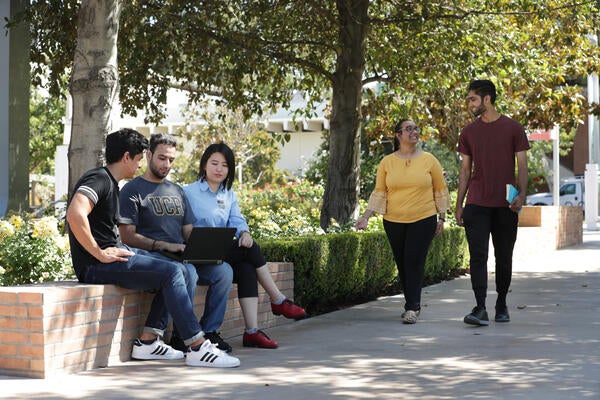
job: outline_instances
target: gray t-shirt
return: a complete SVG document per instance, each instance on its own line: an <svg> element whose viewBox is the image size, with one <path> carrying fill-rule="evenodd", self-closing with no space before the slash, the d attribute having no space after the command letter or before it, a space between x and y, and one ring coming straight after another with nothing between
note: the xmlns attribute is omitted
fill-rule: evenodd
<svg viewBox="0 0 600 400"><path fill-rule="evenodd" d="M161 183L149 182L141 177L137 177L125 185L120 191L119 202L120 214L118 224L136 225L136 232L151 239L176 243L184 243L182 232L182 226L192 224L194 220L188 201L182 188L171 181L165 180Z"/></svg>

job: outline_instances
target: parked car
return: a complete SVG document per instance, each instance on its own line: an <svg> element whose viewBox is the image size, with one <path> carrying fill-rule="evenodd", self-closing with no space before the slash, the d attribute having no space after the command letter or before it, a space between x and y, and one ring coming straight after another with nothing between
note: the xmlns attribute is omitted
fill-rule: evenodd
<svg viewBox="0 0 600 400"><path fill-rule="evenodd" d="M560 205L565 206L583 206L585 193L584 184L584 180L579 178L571 178L562 182L559 191ZM553 194L544 192L530 195L526 199L526 204L535 206L546 205L553 205Z"/></svg>

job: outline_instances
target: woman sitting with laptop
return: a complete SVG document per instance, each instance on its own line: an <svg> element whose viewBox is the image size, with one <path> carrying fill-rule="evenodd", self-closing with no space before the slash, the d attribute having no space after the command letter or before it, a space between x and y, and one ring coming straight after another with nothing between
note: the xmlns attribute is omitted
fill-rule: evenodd
<svg viewBox="0 0 600 400"><path fill-rule="evenodd" d="M238 286L238 296L246 328L243 337L243 345L247 347L278 348L278 343L267 336L262 330L258 329L258 281L271 299L271 309L274 314L297 320L306 318L306 312L283 295L273 280L259 247L252 237L245 219L241 214L236 195L232 189L235 173L235 158L232 150L225 143L217 143L209 146L201 157L199 180L183 188L195 217L194 226L221 227L236 227L236 239L233 243L232 250L225 261L232 266L234 274L233 280Z"/></svg>

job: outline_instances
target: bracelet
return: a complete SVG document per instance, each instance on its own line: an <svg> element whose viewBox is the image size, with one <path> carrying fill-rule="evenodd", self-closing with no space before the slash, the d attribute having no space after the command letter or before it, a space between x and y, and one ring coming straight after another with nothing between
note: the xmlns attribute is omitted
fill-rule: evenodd
<svg viewBox="0 0 600 400"><path fill-rule="evenodd" d="M158 240L153 240L151 247L151 251L154 251L155 249L155 245L157 241Z"/></svg>

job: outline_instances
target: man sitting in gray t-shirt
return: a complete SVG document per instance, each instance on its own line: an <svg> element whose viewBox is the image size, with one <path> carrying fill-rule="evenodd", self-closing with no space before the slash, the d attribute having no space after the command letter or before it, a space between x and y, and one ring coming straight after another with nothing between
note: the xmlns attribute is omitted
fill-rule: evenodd
<svg viewBox="0 0 600 400"><path fill-rule="evenodd" d="M169 173L176 155L176 142L173 137L163 134L155 134L151 136L149 149L146 154L147 168L143 175L134 179L125 185L120 193L119 199L120 215L118 220L120 234L124 244L153 252L153 256L167 258L159 252L164 250L175 253L184 251L186 241L190 234L194 217L182 188L166 178ZM222 339L217 330L222 324L233 277L232 267L227 262L216 265L208 265L194 266L186 263L189 279L187 290L193 303L197 284L210 286L206 295L204 312L200 322L205 332L205 336L222 351L231 352L231 346ZM175 328L171 345L175 348L185 348Z"/></svg>

